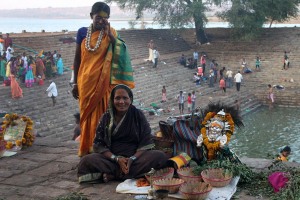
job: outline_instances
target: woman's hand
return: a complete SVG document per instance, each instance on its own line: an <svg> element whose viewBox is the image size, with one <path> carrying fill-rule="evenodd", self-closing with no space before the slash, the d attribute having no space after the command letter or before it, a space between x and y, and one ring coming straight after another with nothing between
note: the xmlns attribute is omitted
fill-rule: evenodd
<svg viewBox="0 0 300 200"><path fill-rule="evenodd" d="M128 173L129 173L131 165L132 165L133 161L131 158L129 158L127 164Z"/></svg>
<svg viewBox="0 0 300 200"><path fill-rule="evenodd" d="M72 94L74 98L74 99L78 100L79 96L78 90L78 86L77 85L73 85Z"/></svg>
<svg viewBox="0 0 300 200"><path fill-rule="evenodd" d="M124 174L128 174L129 173L129 169L127 165L128 163L129 158L121 157L118 158L118 163L120 166L121 170Z"/></svg>
<svg viewBox="0 0 300 200"><path fill-rule="evenodd" d="M104 31L106 35L112 34L110 32L110 23L106 20L104 21L105 27Z"/></svg>

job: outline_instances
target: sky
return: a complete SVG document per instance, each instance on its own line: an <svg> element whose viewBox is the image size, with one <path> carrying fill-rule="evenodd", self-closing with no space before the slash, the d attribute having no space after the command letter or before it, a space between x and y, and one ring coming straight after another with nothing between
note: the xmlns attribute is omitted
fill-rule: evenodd
<svg viewBox="0 0 300 200"><path fill-rule="evenodd" d="M13 9L17 9L36 8L57 7L81 7L86 6L90 7L98 0L7 0L5 1L1 1L1 5L0 9L6 9L4 10Z"/></svg>

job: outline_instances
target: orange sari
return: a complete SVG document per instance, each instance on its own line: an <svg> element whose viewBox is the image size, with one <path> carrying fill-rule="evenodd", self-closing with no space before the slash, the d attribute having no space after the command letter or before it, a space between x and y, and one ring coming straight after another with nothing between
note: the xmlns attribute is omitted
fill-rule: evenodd
<svg viewBox="0 0 300 200"><path fill-rule="evenodd" d="M12 98L19 98L23 97L22 92L22 90L19 85L14 76L15 75L12 75L10 76L11 80L11 88Z"/></svg>
<svg viewBox="0 0 300 200"><path fill-rule="evenodd" d="M92 147L97 125L98 125L101 115L106 111L108 107L108 103L111 91L115 85L110 85L110 73L111 69L112 53L108 51L109 46L110 42L109 38L106 34L102 39L100 47L96 51L92 52L88 51L85 47L85 38L81 44L81 61L78 73L77 81L79 94L80 121L81 131L80 146L78 154L79 156L83 156L87 154L92 152L93 148ZM98 31L92 34L90 43L93 48L96 44L99 33ZM116 31L111 28L112 33L116 38L117 34Z"/></svg>

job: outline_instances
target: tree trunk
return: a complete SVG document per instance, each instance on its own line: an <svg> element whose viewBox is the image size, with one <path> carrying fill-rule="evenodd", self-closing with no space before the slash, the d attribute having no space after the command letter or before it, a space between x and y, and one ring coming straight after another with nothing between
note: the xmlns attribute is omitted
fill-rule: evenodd
<svg viewBox="0 0 300 200"><path fill-rule="evenodd" d="M196 36L197 42L200 42L202 44L208 43L208 39L205 33L204 27L203 24L204 24L202 18L196 17L194 17L195 24Z"/></svg>
<svg viewBox="0 0 300 200"><path fill-rule="evenodd" d="M273 23L273 18L270 23L269 27L270 29Z"/></svg>

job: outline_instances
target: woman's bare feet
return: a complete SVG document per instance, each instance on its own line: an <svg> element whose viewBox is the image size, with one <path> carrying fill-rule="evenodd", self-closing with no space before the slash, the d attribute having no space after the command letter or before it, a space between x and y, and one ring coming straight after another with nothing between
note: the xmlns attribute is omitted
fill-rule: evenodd
<svg viewBox="0 0 300 200"><path fill-rule="evenodd" d="M103 173L103 181L104 183L108 183L110 181L114 179L114 176L109 174Z"/></svg>

